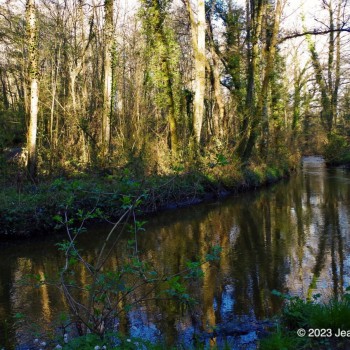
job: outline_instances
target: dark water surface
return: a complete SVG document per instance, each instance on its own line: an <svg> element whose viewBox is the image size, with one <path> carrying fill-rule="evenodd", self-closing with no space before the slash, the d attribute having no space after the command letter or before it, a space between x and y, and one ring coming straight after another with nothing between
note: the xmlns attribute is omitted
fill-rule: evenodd
<svg viewBox="0 0 350 350"><path fill-rule="evenodd" d="M179 339L184 342L189 341L194 330L208 329L212 326L246 319L250 322L270 317L280 310L281 301L270 293L273 289L306 297L320 292L325 299L343 292L350 283L350 235L349 231L350 209L350 171L343 169L326 169L321 158L309 157L304 159L302 171L288 179L268 188L231 197L225 200L162 213L148 221L146 232L141 234L139 244L143 256L151 260L160 272L175 272L189 260L206 256L212 245L220 245L223 250L220 262L211 268L205 268L205 277L190 289L199 303L191 316L169 304L151 303L148 308L130 312L128 316L128 327L132 335L152 339L159 339L163 336L170 342ZM12 316L19 312L29 316L29 324L40 331L51 323L65 307L65 303L58 290L53 287L46 286L36 289L15 284L26 274L33 273L43 276L54 276L62 264L62 259L54 244L55 240L0 245L0 347L11 348L17 338L18 342L28 341L28 322L18 321L14 323ZM99 237L106 229L101 227L87 232L83 243L85 251L92 257L96 256ZM117 253L110 263L118 265ZM255 334L251 333L245 341L254 340Z"/></svg>

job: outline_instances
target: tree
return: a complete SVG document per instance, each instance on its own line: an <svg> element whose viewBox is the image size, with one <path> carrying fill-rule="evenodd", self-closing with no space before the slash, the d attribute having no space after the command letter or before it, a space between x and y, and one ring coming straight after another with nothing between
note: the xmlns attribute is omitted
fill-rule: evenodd
<svg viewBox="0 0 350 350"><path fill-rule="evenodd" d="M311 36L308 32L306 35L308 46L315 75L315 79L320 91L321 99L320 97L322 111L321 112L321 122L329 135L332 131L337 114L339 89L340 85L340 32L342 23L340 18L341 8L341 1L338 1L335 9L332 0L328 1L323 0L323 6L327 9L329 17L329 29L328 58L326 66L326 72L324 72L320 58L315 46L315 42L311 39ZM335 30L337 30L337 34L335 38Z"/></svg>
<svg viewBox="0 0 350 350"><path fill-rule="evenodd" d="M197 18L195 18L194 13L189 0L184 0L190 19L192 41L194 56L194 69L195 81L194 83L195 89L193 105L193 133L195 141L198 147L200 145L202 125L203 121L204 109L205 83L205 77L206 55L205 51L206 47L205 42L206 25L205 8L205 0L196 0Z"/></svg>
<svg viewBox="0 0 350 350"><path fill-rule="evenodd" d="M112 53L114 41L113 36L114 36L113 5L113 0L105 0L104 7L105 12L104 27L104 63L103 67L104 71L103 98L103 108L102 131L102 137L103 159L108 155L110 150L111 134L111 125L112 103L112 82L113 78L112 63Z"/></svg>
<svg viewBox="0 0 350 350"><path fill-rule="evenodd" d="M142 0L142 16L144 31L147 39L147 55L149 58L149 66L151 83L156 89L156 103L161 109L165 110L169 127L170 135L170 148L175 157L179 149L178 130L178 122L180 106L179 105L179 79L177 71L178 69L178 46L175 40L173 31L167 23L169 7L171 3L169 0L154 0L152 1Z"/></svg>
<svg viewBox="0 0 350 350"><path fill-rule="evenodd" d="M277 0L275 5L271 4L264 0L251 0L247 5L247 12L249 17L247 25L248 55L248 71L246 101L246 114L243 121L243 132L246 136L242 138L239 148L239 153L243 161L247 161L251 156L253 150L259 135L259 130L265 111L271 78L271 74L273 73L276 47L278 43L278 37L280 22L283 10L282 0ZM265 57L265 67L262 76L261 89L257 98L255 91L256 84L257 66L259 55L259 40L262 34L262 29L266 30L266 40L264 53ZM263 24L262 19L267 10L273 14L270 27L263 28Z"/></svg>
<svg viewBox="0 0 350 350"><path fill-rule="evenodd" d="M210 9L207 13L208 43L211 59L209 63L211 75L211 83L214 94L215 100L215 108L213 112L213 134L217 137L222 138L223 134L223 125L225 114L225 107L222 93L221 89L220 74L219 64L220 62L220 58L217 52L217 45L214 39L214 32L213 28L212 19L214 8L215 3L212 3Z"/></svg>
<svg viewBox="0 0 350 350"><path fill-rule="evenodd" d="M252 124L251 129L255 130L259 123L259 120L255 110L255 95L257 68L257 62L259 55L259 39L261 35L262 25L262 18L266 4L265 0L253 1L246 1L246 14L247 18L246 22L247 32L246 36L247 44L247 75L245 104L245 108L241 130L243 136L241 139L238 149L238 153L241 158L245 160L248 158L247 145L250 135L255 138L249 131L250 124ZM252 141L251 145L253 145Z"/></svg>
<svg viewBox="0 0 350 350"><path fill-rule="evenodd" d="M211 62L211 73L213 77L212 82L215 99L215 106L217 106L217 111L213 118L219 119L219 132L224 139L232 145L236 143L240 136L239 130L241 118L244 112L245 76L246 54L245 23L244 8L234 4L232 0L226 1L210 0L209 5L210 7L207 12L208 26L208 47L210 52ZM222 23L224 29L219 41L215 32L214 27L216 21ZM225 101L222 86L227 89ZM218 26L219 32L222 29Z"/></svg>
<svg viewBox="0 0 350 350"><path fill-rule="evenodd" d="M28 169L30 177L34 180L37 170L37 133L38 101L39 90L38 89L38 57L37 34L37 22L35 4L35 0L27 0L26 6L27 28L27 44L29 67L29 71L30 101L30 107L29 124L27 137L28 157Z"/></svg>

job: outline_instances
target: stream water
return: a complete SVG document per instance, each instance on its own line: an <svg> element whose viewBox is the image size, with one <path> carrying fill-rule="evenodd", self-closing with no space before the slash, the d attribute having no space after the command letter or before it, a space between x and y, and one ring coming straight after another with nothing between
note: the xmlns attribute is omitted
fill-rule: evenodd
<svg viewBox="0 0 350 350"><path fill-rule="evenodd" d="M303 159L302 170L290 178L272 186L252 192L239 194L218 202L213 202L158 214L148 220L145 233L141 234L138 243L144 257L152 261L159 272L175 272L188 260L205 256L214 244L223 247L220 262L205 270L204 278L189 290L199 303L191 314L167 304L153 303L147 307L129 312L127 328L131 335L153 340L163 338L169 343L180 341L189 349L193 333L219 325L241 322L253 323L275 315L281 309L281 301L270 292L275 289L279 291L305 297L320 293L324 299L340 294L350 283L350 171L345 169L326 169L321 158L309 157ZM65 307L64 300L56 288L47 286L36 288L19 286L17 282L29 272L44 276L56 275L63 261L55 245L58 239L54 238L0 245L0 348L12 349L15 343L31 341L28 334L28 323L34 332L48 327ZM99 237L106 231L105 227L90 229L81 243L84 251L92 256L96 256ZM244 337L225 337L232 345L232 349L238 349L240 343L244 343L244 348L253 348L257 332L251 331ZM13 317L17 312L27 316L27 321L16 321ZM111 264L118 264L117 254L112 260ZM224 339L215 339L219 345Z"/></svg>

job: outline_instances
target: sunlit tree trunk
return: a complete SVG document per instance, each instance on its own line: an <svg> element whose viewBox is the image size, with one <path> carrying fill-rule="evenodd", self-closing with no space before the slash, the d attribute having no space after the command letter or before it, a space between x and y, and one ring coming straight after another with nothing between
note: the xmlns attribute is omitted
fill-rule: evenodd
<svg viewBox="0 0 350 350"><path fill-rule="evenodd" d="M193 120L195 138L198 145L200 144L201 132L204 110L205 79L205 63L206 59L205 54L205 32L206 28L205 13L205 0L198 0L197 15L197 49L195 52L195 82L194 111L194 122Z"/></svg>
<svg viewBox="0 0 350 350"><path fill-rule="evenodd" d="M211 19L211 15L207 16L209 37L209 46L211 57L210 69L212 74L212 86L214 94L216 107L213 114L213 119L214 135L221 138L223 133L222 126L224 120L225 108L221 88L220 76L220 72L219 65L220 59L216 51L214 40L214 36L212 24Z"/></svg>
<svg viewBox="0 0 350 350"><path fill-rule="evenodd" d="M27 28L27 43L29 67L30 102L30 106L29 125L27 137L28 159L28 171L32 179L35 178L37 169L37 127L38 105L38 58L37 35L37 22L35 10L35 0L27 0L26 6Z"/></svg>
<svg viewBox="0 0 350 350"><path fill-rule="evenodd" d="M105 0L104 11L105 9L104 37L104 73L103 98L103 108L102 131L102 136L103 158L107 156L109 152L111 136L111 124L112 102L112 60L113 38L113 0Z"/></svg>
<svg viewBox="0 0 350 350"><path fill-rule="evenodd" d="M196 0L197 8L197 19L195 19L189 0L185 0L186 6L190 17L192 40L194 55L195 85L195 89L193 105L193 132L196 143L198 146L200 144L204 110L205 80L205 67L206 63L205 48L205 33L206 29L205 8L205 0Z"/></svg>

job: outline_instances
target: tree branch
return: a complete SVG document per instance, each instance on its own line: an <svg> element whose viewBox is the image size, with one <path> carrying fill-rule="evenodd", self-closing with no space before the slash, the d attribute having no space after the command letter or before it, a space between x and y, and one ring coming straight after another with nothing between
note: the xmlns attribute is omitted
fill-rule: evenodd
<svg viewBox="0 0 350 350"><path fill-rule="evenodd" d="M332 32L346 32L350 33L350 27L346 27L348 28L343 28L322 30L318 30L316 29L299 33L299 32L292 33L283 37L279 39L278 43L281 43L287 40L299 37L301 37L309 35L323 35L328 34Z"/></svg>

